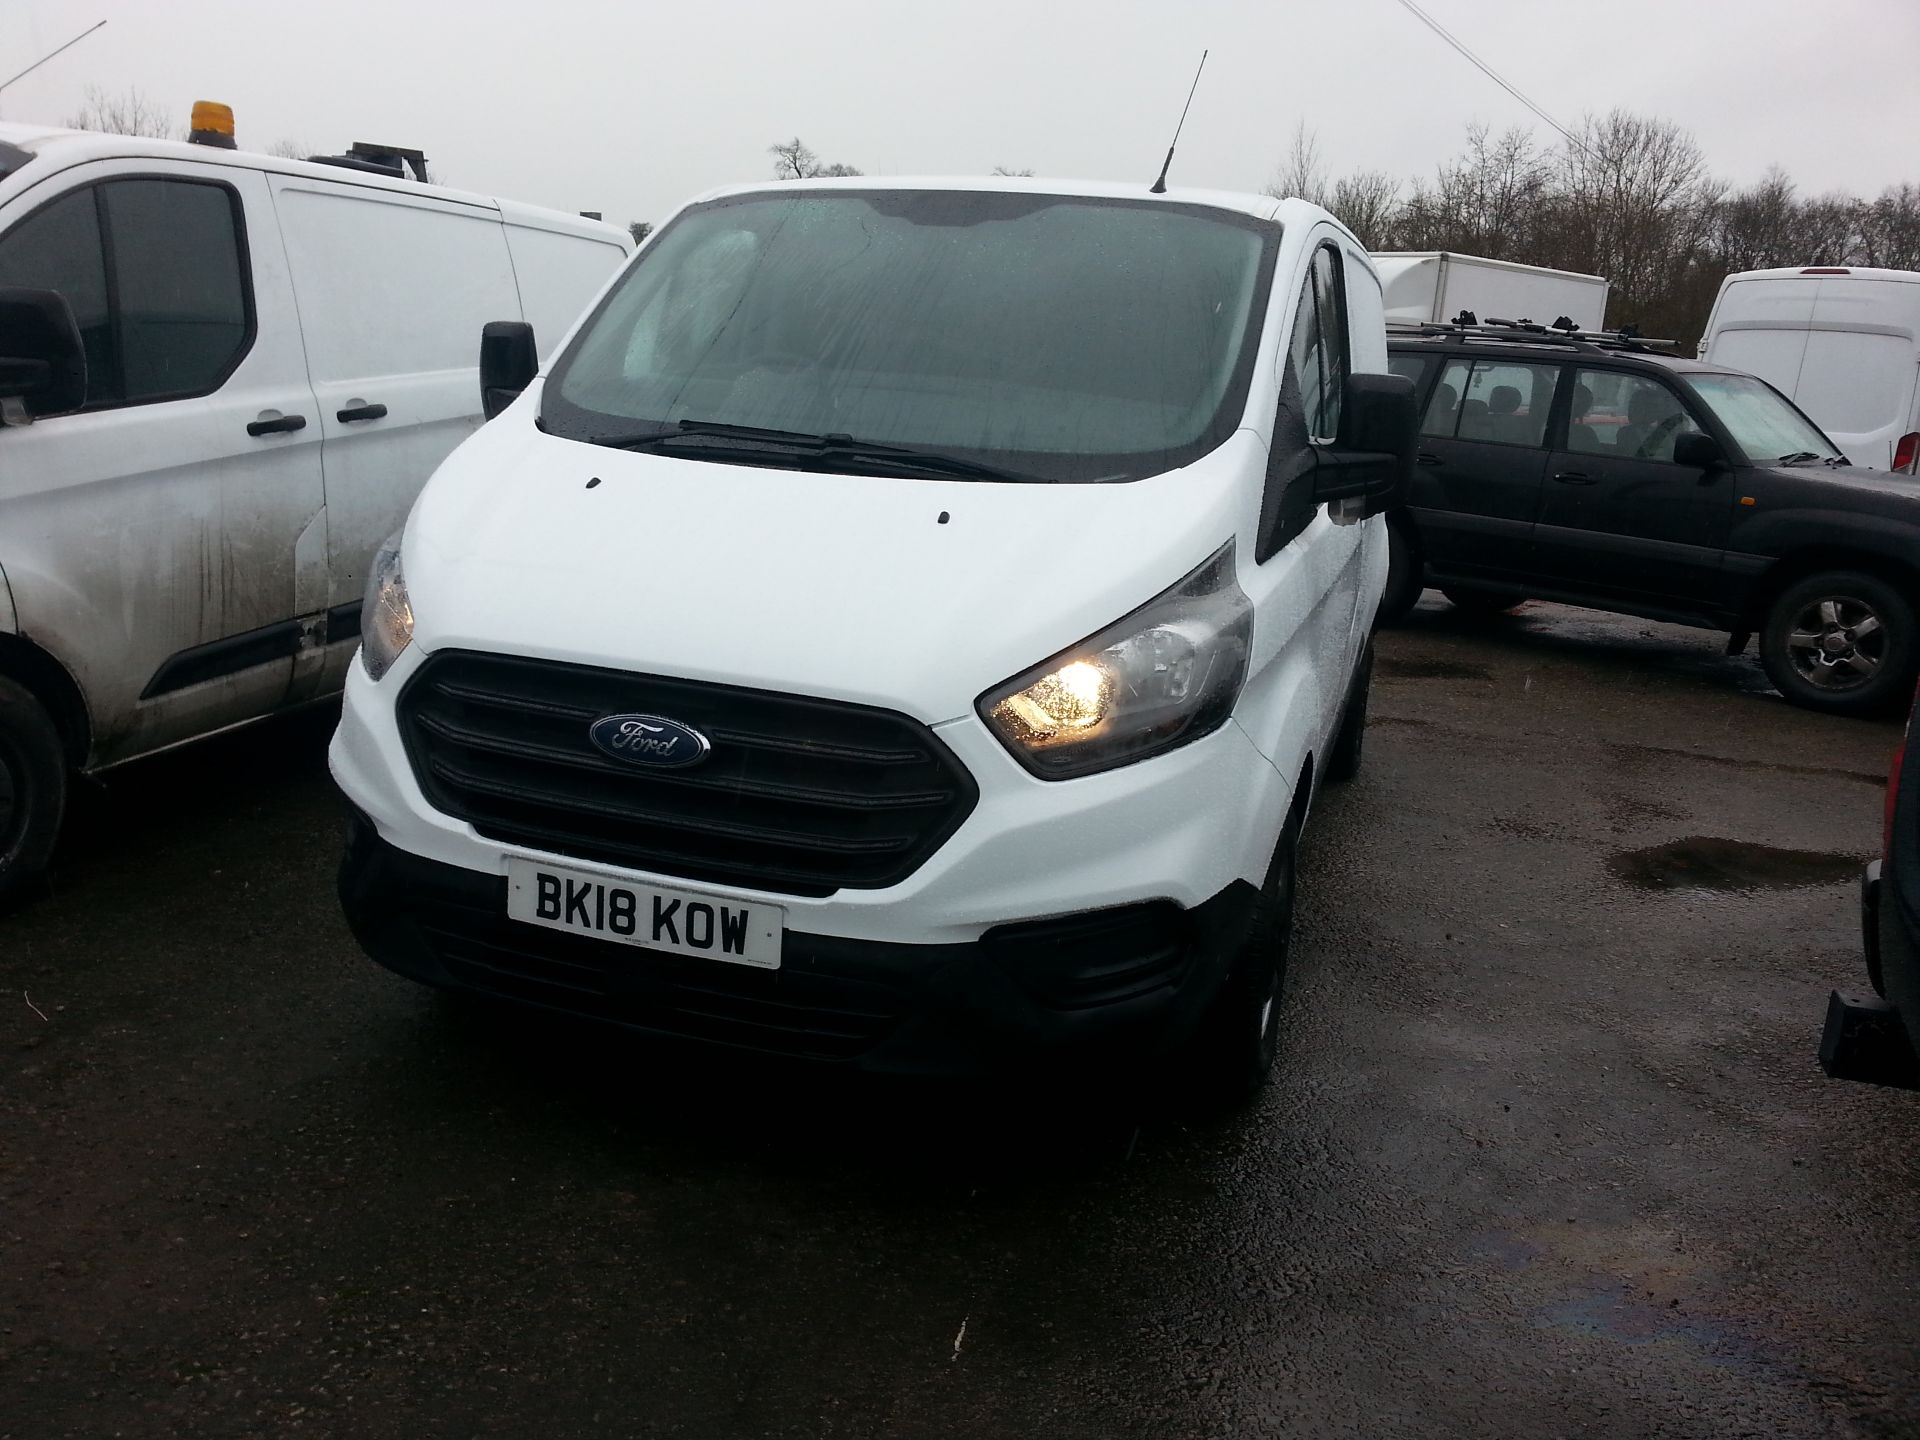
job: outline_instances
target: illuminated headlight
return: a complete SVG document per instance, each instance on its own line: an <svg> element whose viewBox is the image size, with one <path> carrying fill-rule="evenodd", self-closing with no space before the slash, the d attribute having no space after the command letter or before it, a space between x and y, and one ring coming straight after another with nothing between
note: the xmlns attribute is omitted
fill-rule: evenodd
<svg viewBox="0 0 1920 1440"><path fill-rule="evenodd" d="M1043 779L1062 779L1128 764L1203 737L1226 722L1247 675L1252 609L1236 580L1232 541L1183 581L1097 635L982 696L977 709L992 730L1024 766Z"/></svg>
<svg viewBox="0 0 1920 1440"><path fill-rule="evenodd" d="M403 575L400 551L402 532L397 532L381 546L374 559L362 612L361 658L370 677L377 682L389 671L412 640L414 620Z"/></svg>

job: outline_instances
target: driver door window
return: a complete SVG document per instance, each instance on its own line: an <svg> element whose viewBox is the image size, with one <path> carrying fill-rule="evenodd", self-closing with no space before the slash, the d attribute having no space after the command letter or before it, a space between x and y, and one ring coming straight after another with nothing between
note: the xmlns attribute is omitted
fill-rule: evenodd
<svg viewBox="0 0 1920 1440"><path fill-rule="evenodd" d="M1700 432L1675 392L1650 377L1605 371L1583 370L1577 372L1569 414L1567 449L1572 454L1672 463L1675 443L1680 435Z"/></svg>

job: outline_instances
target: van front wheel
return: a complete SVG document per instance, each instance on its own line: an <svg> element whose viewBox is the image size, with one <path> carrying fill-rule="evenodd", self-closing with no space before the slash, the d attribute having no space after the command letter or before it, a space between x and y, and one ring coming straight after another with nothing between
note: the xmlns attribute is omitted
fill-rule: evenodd
<svg viewBox="0 0 1920 1440"><path fill-rule="evenodd" d="M63 747L53 721L29 690L0 675L0 912L17 902L39 878L49 860L64 814L67 772Z"/></svg>

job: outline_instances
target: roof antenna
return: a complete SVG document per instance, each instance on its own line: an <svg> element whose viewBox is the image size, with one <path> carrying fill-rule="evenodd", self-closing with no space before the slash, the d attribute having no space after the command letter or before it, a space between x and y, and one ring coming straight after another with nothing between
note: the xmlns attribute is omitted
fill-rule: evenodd
<svg viewBox="0 0 1920 1440"><path fill-rule="evenodd" d="M1202 59L1196 70L1195 78L1167 155L1160 173L1150 190L1151 194L1164 194L1167 189L1166 180L1180 132L1182 128L1208 54L1207 50L1203 49Z"/></svg>

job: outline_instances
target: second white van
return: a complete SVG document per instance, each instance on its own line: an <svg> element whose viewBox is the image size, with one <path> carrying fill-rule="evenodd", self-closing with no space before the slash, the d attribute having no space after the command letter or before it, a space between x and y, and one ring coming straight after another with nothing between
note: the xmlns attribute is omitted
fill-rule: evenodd
<svg viewBox="0 0 1920 1440"><path fill-rule="evenodd" d="M589 220L367 172L194 144L0 125L0 904L45 865L60 824L69 773L101 769L338 690L352 655L369 561L436 466L482 423L477 364L481 323L510 316L553 344L633 249L626 231Z"/></svg>
<svg viewBox="0 0 1920 1440"><path fill-rule="evenodd" d="M1805 267L1736 272L1722 283L1698 354L1720 366L1747 371L1771 383L1808 414L1856 466L1913 474L1920 465L1920 272L1854 267Z"/></svg>

